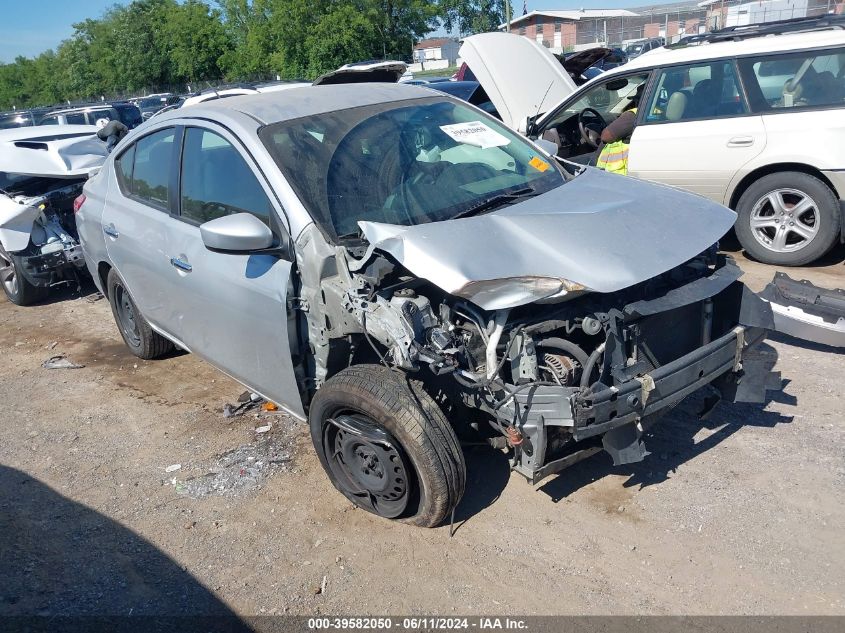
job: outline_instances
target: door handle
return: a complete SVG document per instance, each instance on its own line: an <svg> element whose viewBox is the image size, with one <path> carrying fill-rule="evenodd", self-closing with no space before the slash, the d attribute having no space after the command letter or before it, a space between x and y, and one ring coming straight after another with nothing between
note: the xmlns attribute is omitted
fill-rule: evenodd
<svg viewBox="0 0 845 633"><path fill-rule="evenodd" d="M754 143L754 138L749 136L738 136L730 139L727 143L727 147L751 147Z"/></svg>
<svg viewBox="0 0 845 633"><path fill-rule="evenodd" d="M103 233L115 239L119 237L119 233L112 223L111 224L103 226Z"/></svg>
<svg viewBox="0 0 845 633"><path fill-rule="evenodd" d="M171 257L170 260L171 265L183 271L188 272L192 272L192 266L187 262L179 258Z"/></svg>

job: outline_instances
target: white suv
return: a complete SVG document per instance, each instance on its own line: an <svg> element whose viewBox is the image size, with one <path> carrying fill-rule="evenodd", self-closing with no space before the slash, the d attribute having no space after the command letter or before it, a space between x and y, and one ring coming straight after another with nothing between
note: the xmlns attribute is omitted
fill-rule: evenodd
<svg viewBox="0 0 845 633"><path fill-rule="evenodd" d="M527 39L505 34L487 34L468 38L460 52L487 90L506 122L532 136L554 141L562 158L581 156L595 149L598 132L628 108L639 87L641 96L629 154L629 175L679 187L717 201L737 211L736 235L748 254L762 262L790 266L803 265L818 259L845 237L842 202L845 197L845 21L839 17L826 17L757 25L696 36L674 47L656 49L575 89L545 48L514 42ZM567 93L571 93L553 105L545 95Z"/></svg>

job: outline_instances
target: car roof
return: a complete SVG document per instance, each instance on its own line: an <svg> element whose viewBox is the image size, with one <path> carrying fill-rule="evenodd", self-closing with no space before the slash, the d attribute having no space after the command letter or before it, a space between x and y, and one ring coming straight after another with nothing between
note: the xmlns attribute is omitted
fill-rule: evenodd
<svg viewBox="0 0 845 633"><path fill-rule="evenodd" d="M845 45L845 31L838 29L829 30L780 34L757 37L735 41L708 42L676 48L662 48L654 49L630 61L625 65L605 73L604 78L612 74L675 64L752 55L796 51Z"/></svg>
<svg viewBox="0 0 845 633"><path fill-rule="evenodd" d="M164 113L154 119L158 122L182 118L230 118L239 114L246 115L261 125L265 125L334 111L377 104L443 94L426 88L401 84L367 83L352 84L334 84L322 86L305 85L301 87L293 87L287 90L252 94L209 101Z"/></svg>
<svg viewBox="0 0 845 633"><path fill-rule="evenodd" d="M71 112L85 111L95 109L100 109L117 108L131 106L133 105L128 102L123 101L115 102L101 102L72 106L66 106L49 109L45 114L47 115L60 114Z"/></svg>

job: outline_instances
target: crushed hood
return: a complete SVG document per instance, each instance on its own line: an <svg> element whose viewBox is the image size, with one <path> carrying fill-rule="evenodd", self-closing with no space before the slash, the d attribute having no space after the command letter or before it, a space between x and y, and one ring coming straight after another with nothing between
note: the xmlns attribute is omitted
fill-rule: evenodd
<svg viewBox="0 0 845 633"><path fill-rule="evenodd" d="M549 50L532 40L515 34L503 33L485 33L465 38L458 54L467 64L495 106L505 124L514 129L518 129L526 119L546 112L574 92L577 87L559 61Z"/></svg>
<svg viewBox="0 0 845 633"><path fill-rule="evenodd" d="M668 187L589 169L555 190L482 216L409 226L367 222L358 222L371 247L389 254L416 276L428 280L449 294L464 297L486 310L502 309L587 291L611 293L659 275L691 259L719 240L732 226L737 216L731 210L698 196Z"/></svg>
<svg viewBox="0 0 845 633"><path fill-rule="evenodd" d="M0 131L0 172L59 178L72 178L86 175L91 168L101 166L107 155L106 144L96 137L97 126L69 125L41 126L4 130Z"/></svg>

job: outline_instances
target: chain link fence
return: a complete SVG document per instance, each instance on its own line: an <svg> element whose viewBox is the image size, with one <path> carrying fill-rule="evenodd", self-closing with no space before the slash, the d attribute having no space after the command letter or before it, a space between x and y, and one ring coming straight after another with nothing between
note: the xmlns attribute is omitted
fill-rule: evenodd
<svg viewBox="0 0 845 633"><path fill-rule="evenodd" d="M672 43L687 35L704 33L725 27L845 12L845 0L711 0L706 3L683 3L632 9L631 14L614 17L582 17L576 20L538 14L513 24L511 31L533 39L556 52L565 52L597 46L624 46L634 41L662 37L666 43Z"/></svg>

